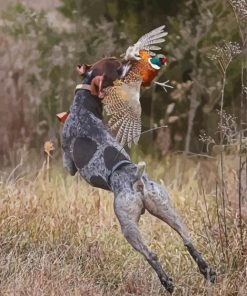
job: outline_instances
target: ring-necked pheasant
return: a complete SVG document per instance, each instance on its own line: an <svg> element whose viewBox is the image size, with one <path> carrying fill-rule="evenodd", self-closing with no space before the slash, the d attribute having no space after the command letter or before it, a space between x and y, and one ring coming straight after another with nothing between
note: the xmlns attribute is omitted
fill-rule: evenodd
<svg viewBox="0 0 247 296"><path fill-rule="evenodd" d="M134 45L129 47L122 59L108 58L103 59L92 65L83 65L78 67L78 72L82 75L90 73L94 76L91 82L90 90L92 94L97 95L102 98L102 102L107 115L109 116L108 125L118 141L123 145L128 144L130 147L133 142L137 143L141 133L141 117L140 90L141 86L149 86L157 75L162 65L166 64L167 58L161 54L156 55L153 51L162 49L157 44L164 42L164 37L168 34L164 30L165 26L161 26L142 36ZM58 116L61 122L66 120L68 114L62 113ZM166 87L172 87L166 83L154 82L166 89ZM80 87L86 88L84 84Z"/></svg>

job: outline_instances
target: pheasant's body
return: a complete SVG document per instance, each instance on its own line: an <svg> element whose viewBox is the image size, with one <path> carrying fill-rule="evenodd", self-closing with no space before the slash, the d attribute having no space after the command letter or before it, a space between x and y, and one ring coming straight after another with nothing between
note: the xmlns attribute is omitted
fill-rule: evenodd
<svg viewBox="0 0 247 296"><path fill-rule="evenodd" d="M126 77L125 76L123 80L126 84L127 83L138 80L141 78L142 82L142 86L150 86L150 85L158 73L159 72L159 68L155 69L151 64L150 61L151 57L149 53L146 51L141 51L140 54L141 59L137 61L132 62L132 65L130 70ZM140 77L139 79L136 77Z"/></svg>
<svg viewBox="0 0 247 296"><path fill-rule="evenodd" d="M129 70L127 73L122 79L115 81L114 85L106 88L103 102L106 112L110 117L108 124L113 133L115 134L118 141L123 145L127 143L130 146L132 142L137 143L139 139L141 131L141 108L139 100L140 98L140 85L149 86L157 74L160 68L157 65L156 70L151 64L151 55L146 51L140 51L140 60L132 62Z"/></svg>

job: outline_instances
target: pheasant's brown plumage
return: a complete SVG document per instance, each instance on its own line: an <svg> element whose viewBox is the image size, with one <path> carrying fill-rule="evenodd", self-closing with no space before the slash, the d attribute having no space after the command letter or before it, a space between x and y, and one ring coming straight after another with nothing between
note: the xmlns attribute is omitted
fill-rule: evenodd
<svg viewBox="0 0 247 296"><path fill-rule="evenodd" d="M154 78L157 74L159 70L152 68L149 62L150 54L146 51L141 51L140 54L141 59L133 62L129 71L121 80L117 80L113 86L106 88L103 102L107 115L110 116L108 123L109 128L115 135L118 141L123 145L127 143L130 147L132 143L137 143L140 137L141 131L141 108L139 98L140 100L140 85L149 86Z"/></svg>
<svg viewBox="0 0 247 296"><path fill-rule="evenodd" d="M103 103L105 106L105 111L110 117L108 125L111 130L116 136L117 140L124 146L127 142L130 147L132 142L137 143L139 139L141 131L141 107L139 103L140 87L142 82L139 76L130 72L134 79L130 82L118 80L114 83L114 86L106 88Z"/></svg>
<svg viewBox="0 0 247 296"><path fill-rule="evenodd" d="M140 50L140 55L141 59L138 61L133 62L131 69L127 76L122 80L127 83L133 81L137 78L139 81L140 77L142 81L142 86L150 86L151 83L158 73L159 69L154 69L149 62L149 60L151 57L150 53L146 51L142 50L141 52Z"/></svg>

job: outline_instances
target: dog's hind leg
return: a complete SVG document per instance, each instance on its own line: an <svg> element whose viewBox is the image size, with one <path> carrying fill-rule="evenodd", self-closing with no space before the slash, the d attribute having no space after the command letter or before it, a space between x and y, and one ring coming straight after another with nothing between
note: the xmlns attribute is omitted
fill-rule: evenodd
<svg viewBox="0 0 247 296"><path fill-rule="evenodd" d="M215 282L216 276L215 272L211 269L201 255L195 248L192 243L188 232L180 217L170 203L170 199L168 193L160 186L154 182L150 181L144 177L145 183L144 205L147 210L153 215L167 223L171 227L180 235L191 256L197 264L201 273L205 276L204 277L212 282Z"/></svg>
<svg viewBox="0 0 247 296"><path fill-rule="evenodd" d="M140 216L143 212L144 209L143 204L143 195L139 192L134 192L130 189L126 191L126 187L125 190L121 190L119 193L115 194L114 207L115 213L120 223L122 231L124 235L127 240L135 250L141 253L146 259L156 272L163 286L171 293L173 292L173 286L172 281L162 268L158 260L156 255L149 250L142 240L140 232L138 228L138 223Z"/></svg>

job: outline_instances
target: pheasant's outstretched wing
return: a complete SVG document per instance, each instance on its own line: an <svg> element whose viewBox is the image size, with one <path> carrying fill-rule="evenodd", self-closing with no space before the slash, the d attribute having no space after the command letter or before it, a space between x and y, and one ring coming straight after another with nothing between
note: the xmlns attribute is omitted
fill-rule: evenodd
<svg viewBox="0 0 247 296"><path fill-rule="evenodd" d="M162 49L159 46L155 45L164 42L165 40L164 38L168 33L164 31L165 25L163 25L142 36L134 45L128 48L124 57L125 60L140 60L139 53L142 49L143 50L149 51L150 55L154 55L153 51Z"/></svg>
<svg viewBox="0 0 247 296"><path fill-rule="evenodd" d="M108 122L108 126L115 136L118 142L123 145L128 144L129 148L132 143L137 143L139 139L141 131L141 107L139 99L140 99L140 87L142 82L140 78L140 80L126 84L125 82L119 80L115 81L114 85L105 89L105 93L103 101L105 111L110 118Z"/></svg>

